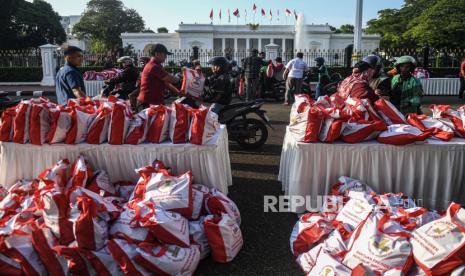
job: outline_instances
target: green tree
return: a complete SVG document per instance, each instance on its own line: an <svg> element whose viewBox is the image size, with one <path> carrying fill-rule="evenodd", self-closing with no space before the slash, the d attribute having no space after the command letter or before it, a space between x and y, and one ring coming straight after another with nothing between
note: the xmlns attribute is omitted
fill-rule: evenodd
<svg viewBox="0 0 465 276"><path fill-rule="evenodd" d="M422 12L421 15L413 19L409 25L409 28L404 35L404 37L413 40L422 45L431 45L437 47L465 47L465 0L440 0L435 3Z"/></svg>
<svg viewBox="0 0 465 276"><path fill-rule="evenodd" d="M104 48L112 53L116 53L122 46L121 33L128 32L142 32L145 28L145 24L142 18L135 10L125 8L123 4L120 0L92 0L88 2L87 7L79 23L74 26L73 31L79 39L86 39L94 41L98 41L103 44Z"/></svg>
<svg viewBox="0 0 465 276"><path fill-rule="evenodd" d="M381 47L416 47L428 44L435 47L453 47L464 46L464 34L463 30L465 14L465 0L454 0L450 1L438 0L405 0L404 5L399 9L386 9L378 12L378 18L368 21L367 33L378 33L382 35Z"/></svg>
<svg viewBox="0 0 465 276"><path fill-rule="evenodd" d="M355 29L354 25L348 24L344 24L346 25L341 25L340 29L339 27L340 33L348 34L352 34L354 33L354 29Z"/></svg>
<svg viewBox="0 0 465 276"><path fill-rule="evenodd" d="M42 0L35 0L31 3L24 0L3 0L1 5L2 9L2 15L0 21L0 49L13 48L17 49L22 48L36 47L47 43L60 44L66 40L66 34L63 29L60 22L60 17L53 9L50 4Z"/></svg>
<svg viewBox="0 0 465 276"><path fill-rule="evenodd" d="M165 27L161 27L157 29L157 32L160 33L167 33L170 31Z"/></svg>

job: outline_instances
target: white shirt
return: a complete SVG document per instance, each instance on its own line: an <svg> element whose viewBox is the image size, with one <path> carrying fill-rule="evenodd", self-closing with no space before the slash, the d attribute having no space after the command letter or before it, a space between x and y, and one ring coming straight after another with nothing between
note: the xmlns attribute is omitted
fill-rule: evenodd
<svg viewBox="0 0 465 276"><path fill-rule="evenodd" d="M308 70L308 66L303 59L299 58L295 58L288 62L288 63L286 66L286 68L290 71L288 77L297 78L303 78L303 75L306 70Z"/></svg>

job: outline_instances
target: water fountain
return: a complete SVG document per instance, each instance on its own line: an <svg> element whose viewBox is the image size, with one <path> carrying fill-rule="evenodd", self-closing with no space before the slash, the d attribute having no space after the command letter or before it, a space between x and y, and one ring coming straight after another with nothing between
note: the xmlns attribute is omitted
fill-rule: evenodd
<svg viewBox="0 0 465 276"><path fill-rule="evenodd" d="M295 42L294 49L299 50L303 50L308 48L307 42L308 43L307 35L308 35L307 31L307 27L303 13L299 13L296 23L295 28Z"/></svg>

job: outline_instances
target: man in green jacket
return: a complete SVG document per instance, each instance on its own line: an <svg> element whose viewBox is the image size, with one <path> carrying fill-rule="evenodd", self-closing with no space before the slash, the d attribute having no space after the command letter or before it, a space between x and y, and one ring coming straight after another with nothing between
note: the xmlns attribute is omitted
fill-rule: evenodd
<svg viewBox="0 0 465 276"><path fill-rule="evenodd" d="M421 114L421 100L423 93L421 82L416 78L412 74L416 66L416 62L414 58L410 56L402 56L397 60L395 65L397 69L398 74L394 76L391 82L391 95L390 100L403 114L414 113Z"/></svg>

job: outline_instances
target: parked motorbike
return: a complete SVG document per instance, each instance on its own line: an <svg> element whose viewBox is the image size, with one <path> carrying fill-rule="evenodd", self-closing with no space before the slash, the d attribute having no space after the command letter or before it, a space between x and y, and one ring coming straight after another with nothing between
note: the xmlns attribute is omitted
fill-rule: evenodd
<svg viewBox="0 0 465 276"><path fill-rule="evenodd" d="M20 100L14 100L9 97L7 92L0 92L0 116L3 112L3 111L18 104L19 104Z"/></svg>
<svg viewBox="0 0 465 276"><path fill-rule="evenodd" d="M236 103L225 106L219 115L219 123L227 125L229 140L236 142L244 149L249 150L257 149L267 142L268 132L267 126L273 129L265 110L260 109L264 103L259 101L251 101L249 102L244 102ZM181 97L177 102L188 105L194 108L200 107L191 98ZM255 114L261 119L250 118L250 114Z"/></svg>

